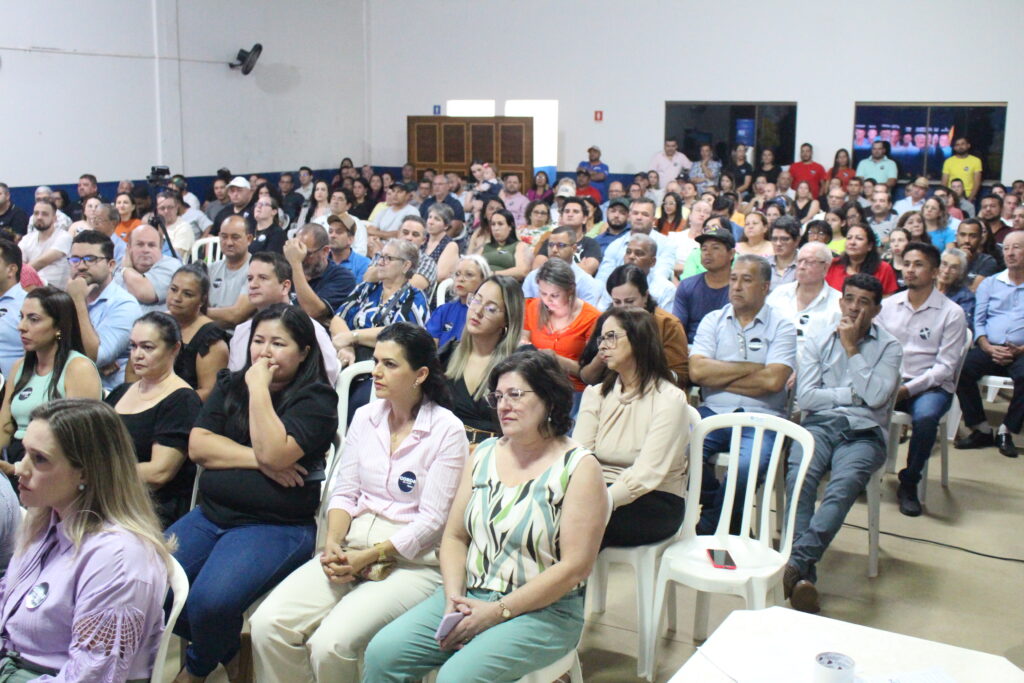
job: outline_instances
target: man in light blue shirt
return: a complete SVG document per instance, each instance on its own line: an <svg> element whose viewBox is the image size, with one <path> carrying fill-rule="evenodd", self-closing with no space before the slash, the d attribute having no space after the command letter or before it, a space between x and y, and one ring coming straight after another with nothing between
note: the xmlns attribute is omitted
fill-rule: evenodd
<svg viewBox="0 0 1024 683"><path fill-rule="evenodd" d="M95 230L84 230L75 237L68 260L71 268L72 279L68 282L67 291L75 305L86 355L94 360L101 376L104 388L109 391L124 382L125 371L128 361L128 344L132 326L143 312L136 298L112 281L117 262L113 257L114 245L110 238Z"/></svg>
<svg viewBox="0 0 1024 683"><path fill-rule="evenodd" d="M22 261L21 251L14 243L0 238L0 291L4 292L0 296L0 371L8 382L14 381L10 376L11 366L25 354L18 329L21 309L26 293L20 284Z"/></svg>
<svg viewBox="0 0 1024 683"><path fill-rule="evenodd" d="M575 276L576 296L602 311L610 305L610 299L602 287L593 277L572 260L575 249L576 229L569 226L560 226L552 231L547 243L549 258L562 260L569 264ZM522 287L524 298L535 298L540 296L537 280L538 269L534 269L528 274L523 283Z"/></svg>
<svg viewBox="0 0 1024 683"><path fill-rule="evenodd" d="M976 292L975 321L974 327L976 344L967 355L956 392L963 412L964 422L972 431L968 436L955 442L958 449L987 447L997 445L1002 455L1016 458L1018 454L1010 433L1019 433L1024 422L1024 231L1012 231L1003 241L1003 254L1007 269L999 274L984 279ZM994 438L982 403L978 382L985 375L1011 377L1013 384L1013 394L1005 417Z"/></svg>
<svg viewBox="0 0 1024 683"><path fill-rule="evenodd" d="M708 313L700 323L690 350L690 380L701 387L704 403L698 408L702 417L733 412L753 412L785 417L787 397L786 382L796 366L796 330L793 324L765 303L771 282L771 266L765 258L754 255L740 255L734 262L730 276L729 303L724 308ZM697 533L714 533L724 500L726 484L718 481L711 463L717 453L730 451L731 429L713 431L705 440L701 499L702 511ZM753 429L744 429L742 433L738 476L734 501L743 500L753 445ZM764 480L764 469L769 461L775 435L766 431L759 456L758 483ZM741 520L743 505L734 505L731 525L735 533Z"/></svg>
<svg viewBox="0 0 1024 683"><path fill-rule="evenodd" d="M655 301L658 306L667 312L672 312L677 289L667 280L653 270L657 262L658 244L648 235L638 233L627 236L628 242L624 258L624 264L636 265L646 276L650 295Z"/></svg>
<svg viewBox="0 0 1024 683"><path fill-rule="evenodd" d="M877 183L888 185L890 191L895 187L897 178L897 168L895 162L886 156L886 145L881 141L874 141L871 147L871 156L861 161L857 166L856 175L865 178L871 178Z"/></svg>
<svg viewBox="0 0 1024 683"><path fill-rule="evenodd" d="M654 230L656 207L653 200L643 197L632 201L629 207L630 234L648 234L658 245L659 259L653 270L669 281L673 278L676 252L675 245L664 236ZM595 277L602 285L614 269L624 263L624 257L629 234L614 241L606 247L603 258Z"/></svg>

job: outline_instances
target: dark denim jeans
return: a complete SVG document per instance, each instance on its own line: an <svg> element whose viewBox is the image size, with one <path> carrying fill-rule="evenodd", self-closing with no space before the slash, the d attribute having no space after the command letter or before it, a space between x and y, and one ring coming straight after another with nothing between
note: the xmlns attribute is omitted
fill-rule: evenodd
<svg viewBox="0 0 1024 683"><path fill-rule="evenodd" d="M930 456L938 433L938 424L940 419L950 408L952 401L952 394L936 387L921 393L902 402L896 406L896 410L909 413L912 419L912 431L909 443L907 466L899 474L899 480L905 485L915 485L920 482L925 464Z"/></svg>
<svg viewBox="0 0 1024 683"><path fill-rule="evenodd" d="M173 632L189 641L186 661L189 672L197 676L207 676L221 663L228 663L239 650L239 638L246 609L312 556L316 531L315 525L287 525L263 524L223 528L209 520L197 507L172 525L166 532L177 536L179 546L175 556L187 575L190 583L189 595Z"/></svg>

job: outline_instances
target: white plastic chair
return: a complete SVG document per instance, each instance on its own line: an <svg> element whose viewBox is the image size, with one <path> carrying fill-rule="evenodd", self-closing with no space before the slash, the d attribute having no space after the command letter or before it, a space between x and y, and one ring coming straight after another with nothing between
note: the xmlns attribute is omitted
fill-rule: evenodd
<svg viewBox="0 0 1024 683"><path fill-rule="evenodd" d="M447 302L447 296L453 285L453 278L448 278L438 282L436 286L435 295L435 307L439 307Z"/></svg>
<svg viewBox="0 0 1024 683"><path fill-rule="evenodd" d="M177 560L172 557L170 559L171 571L169 582L172 593L172 606L166 621L164 631L160 638L158 651L155 656L150 683L161 683L164 679L164 670L170 641L173 636L173 628L184 606L189 590L189 583L186 573Z"/></svg>
<svg viewBox="0 0 1024 683"><path fill-rule="evenodd" d="M912 417L908 413L894 410L890 421L887 446L887 457L885 467L886 472L891 474L896 472L897 468L900 426L912 426ZM939 420L936 440L940 448L941 464L941 483L944 488L948 488L949 439L947 437L953 404L951 402L951 408ZM954 377L954 386L957 385L968 353L973 343L973 332L968 329L959 362ZM923 504L926 499L928 476L929 459L925 463L921 480L918 486L918 495L920 500ZM959 421L959 409L956 415L957 424ZM954 394L954 403L956 398Z"/></svg>
<svg viewBox="0 0 1024 683"><path fill-rule="evenodd" d="M221 250L219 237L207 237L195 241L191 250L191 262L203 261L208 265L213 263L221 258ZM202 258L199 256L202 252Z"/></svg>
<svg viewBox="0 0 1024 683"><path fill-rule="evenodd" d="M655 581L661 556L665 549L680 538L681 528L676 534L658 543L633 547L606 547L599 554L587 583L588 599L593 614L605 612L609 565L614 564L624 564L632 567L636 580L636 605L638 638L637 657L637 676L642 678L654 675L654 662L646 659L644 645L648 639L647 628L653 603ZM687 406L691 434L701 420L699 412L693 406ZM675 609L669 611L670 619L670 629L675 630Z"/></svg>
<svg viewBox="0 0 1024 683"><path fill-rule="evenodd" d="M338 397L338 410L339 422L338 433L343 443L347 432L347 423L348 407L351 385L357 376L372 373L374 365L372 359L353 363L342 370L339 374L335 386ZM375 394L371 386L371 399Z"/></svg>
<svg viewBox="0 0 1024 683"><path fill-rule="evenodd" d="M710 592L730 594L744 598L748 609L760 609L767 606L769 592L774 590L776 599L781 598L781 580L791 551L797 508L801 489L811 458L803 457L796 473L794 495L789 505L778 551L772 545L770 502L776 482L776 473L783 463L784 441L789 438L806 453L814 453L814 438L805 428L776 416L754 413L729 413L705 418L697 426L690 441L689 482L682 539L665 549L658 573L650 622L647 628L646 661L655 662L659 628L669 586L673 581L697 589L694 629L694 640L707 639ZM697 536L696 529L700 513L704 441L710 433L719 429L732 429L730 453L739 453L742 428L754 429L751 453L759 453L767 431L775 432L775 437L761 492L755 490L760 465L758 456L751 458L743 500L735 500L740 458L731 457L723 504L717 528L713 535ZM738 567L733 570L714 568L707 555L708 549L725 549L732 555ZM729 533L733 509L736 504L743 505L739 535ZM753 518L754 498L759 495L758 520ZM750 532L753 521L757 521L757 538L751 537Z"/></svg>
<svg viewBox="0 0 1024 683"><path fill-rule="evenodd" d="M1012 379L1009 377L986 375L979 380L979 385L985 388L985 400L991 403L995 401L1001 388L1012 391L1014 387Z"/></svg>

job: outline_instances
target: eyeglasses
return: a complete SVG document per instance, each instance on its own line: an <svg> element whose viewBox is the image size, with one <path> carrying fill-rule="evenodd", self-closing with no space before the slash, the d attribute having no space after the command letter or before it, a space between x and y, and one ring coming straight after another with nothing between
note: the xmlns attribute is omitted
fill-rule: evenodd
<svg viewBox="0 0 1024 683"><path fill-rule="evenodd" d="M383 262L389 264L399 261L403 261L406 260L398 256L394 256L383 254L377 254L374 258L374 263L379 263Z"/></svg>
<svg viewBox="0 0 1024 683"><path fill-rule="evenodd" d="M598 347L605 346L611 349L615 349L617 346L617 340L627 335L624 333L619 333L612 331L610 331L598 337Z"/></svg>
<svg viewBox="0 0 1024 683"><path fill-rule="evenodd" d="M800 258L796 260L796 264L799 266L803 265L808 267L812 266L816 264L824 265L830 263L819 259L804 258Z"/></svg>
<svg viewBox="0 0 1024 683"><path fill-rule="evenodd" d="M85 256L71 256L67 257L68 263L73 266L77 266L83 262L90 266L95 263L100 261L101 257L93 255L89 255Z"/></svg>
<svg viewBox="0 0 1024 683"><path fill-rule="evenodd" d="M562 242L557 242L549 240L548 243L549 248L562 249L570 248L576 246L572 243Z"/></svg>
<svg viewBox="0 0 1024 683"><path fill-rule="evenodd" d="M496 317L502 313L502 309L494 304L485 304L483 299L479 296L474 296L467 301L467 306L471 308L482 307L485 314L490 317Z"/></svg>
<svg viewBox="0 0 1024 683"><path fill-rule="evenodd" d="M485 399L488 405L492 408L497 408L503 398L507 399L513 406L517 404L525 393L536 393L532 391L513 388L504 393L496 391L486 394Z"/></svg>

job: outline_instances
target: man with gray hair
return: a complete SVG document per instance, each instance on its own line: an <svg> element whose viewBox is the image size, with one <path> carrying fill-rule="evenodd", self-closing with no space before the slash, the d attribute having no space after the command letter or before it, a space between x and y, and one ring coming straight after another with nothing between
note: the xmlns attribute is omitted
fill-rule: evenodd
<svg viewBox="0 0 1024 683"><path fill-rule="evenodd" d="M835 329L841 315L839 304L841 294L826 283L825 276L832 261L832 253L823 242L809 242L798 250L796 262L795 281L777 286L768 296L767 303L793 324L796 330L798 346L802 346L808 336L818 330Z"/></svg>
<svg viewBox="0 0 1024 683"><path fill-rule="evenodd" d="M796 331L793 324L766 302L771 280L771 266L765 258L754 255L741 255L736 258L730 275L729 304L706 315L700 323L690 353L690 381L701 387L704 403L698 409L702 417L741 411L764 413L786 418L786 383L796 366ZM705 466L702 471L701 512L698 533L712 534L717 527L726 489L724 481L718 482L712 462L717 453L730 450L731 430L721 429L710 433L704 443ZM734 500L743 500L753 447L753 430L743 430L740 447L738 476ZM765 433L759 454L758 485L763 480L774 442L774 433ZM738 532L744 506L734 505L731 523L732 534Z"/></svg>
<svg viewBox="0 0 1024 683"><path fill-rule="evenodd" d="M295 237L284 244L284 255L292 269L292 283L299 305L313 319L324 323L328 322L333 313L356 287L355 277L350 270L339 265L330 258L330 244L326 230L320 224L310 223L298 229Z"/></svg>
<svg viewBox="0 0 1024 683"><path fill-rule="evenodd" d="M664 311L671 313L677 289L664 277L653 270L657 262L658 243L647 234L637 233L629 235L624 256L624 264L632 264L641 269L647 277L648 286L650 295Z"/></svg>

